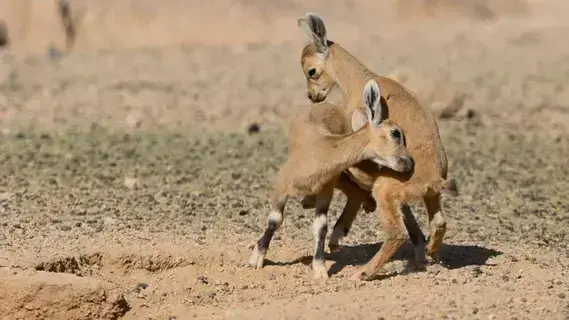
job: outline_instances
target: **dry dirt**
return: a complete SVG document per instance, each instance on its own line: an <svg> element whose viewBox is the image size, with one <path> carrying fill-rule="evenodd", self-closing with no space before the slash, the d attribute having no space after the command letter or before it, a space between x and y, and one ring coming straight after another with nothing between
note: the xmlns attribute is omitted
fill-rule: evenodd
<svg viewBox="0 0 569 320"><path fill-rule="evenodd" d="M0 1L0 17L6 24L11 46L0 56L0 318L5 319L358 319L569 319L569 142L569 45L566 1L451 1L389 0L380 5L370 1L293 1L165 1L71 1L79 26L74 50L64 55L64 38L51 1ZM347 278L379 249L383 236L377 215L361 212L341 250L328 256L329 281L312 280L310 265L312 251L311 212L290 200L283 226L272 243L266 268L256 271L245 266L249 245L259 237L265 225L273 176L285 160L287 120L307 102L299 59L303 41L295 20L309 10L323 15L331 39L344 45L374 71L401 80L427 106L440 115L439 126L450 163L450 174L460 182L461 196L443 200L449 229L441 255L443 264L429 265L425 272L409 272L410 245L405 246L375 281L356 283ZM329 216L333 224L346 197L338 192ZM424 227L425 212L420 206L413 211ZM257 122L261 131L249 134L246 127ZM340 102L336 91L329 101Z"/></svg>

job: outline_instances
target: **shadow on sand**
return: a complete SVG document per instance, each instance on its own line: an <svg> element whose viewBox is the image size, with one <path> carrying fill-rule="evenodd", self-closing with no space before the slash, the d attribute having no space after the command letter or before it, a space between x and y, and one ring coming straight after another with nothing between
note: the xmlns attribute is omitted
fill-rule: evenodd
<svg viewBox="0 0 569 320"><path fill-rule="evenodd" d="M472 245L465 245L443 244L440 250L440 260L441 264L448 269L455 269L477 265L488 265L487 260L493 257L501 255L503 253L493 249ZM365 264L380 250L381 244L373 243L375 244L361 244L353 246L343 246L339 250L328 255L327 259L334 261L329 270L329 274L333 275L339 272L347 266L356 266ZM412 260L414 256L412 244L407 243L401 248L400 248L392 258L392 260ZM276 262L268 260L264 261L266 265L287 266L298 264L310 265L312 261L312 256L303 256L291 261L285 262Z"/></svg>

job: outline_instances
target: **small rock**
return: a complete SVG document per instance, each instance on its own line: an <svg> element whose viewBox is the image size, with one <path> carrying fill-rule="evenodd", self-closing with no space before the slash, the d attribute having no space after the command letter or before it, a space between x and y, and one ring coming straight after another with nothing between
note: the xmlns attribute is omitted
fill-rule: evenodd
<svg viewBox="0 0 569 320"><path fill-rule="evenodd" d="M479 312L479 308L475 307L474 307L472 311L473 314L477 314Z"/></svg>
<svg viewBox="0 0 569 320"><path fill-rule="evenodd" d="M247 130L249 134L255 134L260 132L260 125L257 123L255 122L250 124L249 125L247 129Z"/></svg>
<svg viewBox="0 0 569 320"><path fill-rule="evenodd" d="M203 226L199 229L202 231L206 231L207 229L207 227L205 226Z"/></svg>
<svg viewBox="0 0 569 320"><path fill-rule="evenodd" d="M104 217L103 216L102 221L105 225L109 225L109 226L117 224L116 223L116 219L109 217Z"/></svg>
<svg viewBox="0 0 569 320"><path fill-rule="evenodd" d="M142 114L138 112L132 112L126 117L125 121L127 125L131 128L138 128L141 126L142 122Z"/></svg>
<svg viewBox="0 0 569 320"><path fill-rule="evenodd" d="M148 284L144 283L138 283L135 288L136 291L140 292L142 290L146 289L148 286Z"/></svg>
<svg viewBox="0 0 569 320"><path fill-rule="evenodd" d="M137 178L129 177L125 177L124 180L124 186L127 188L132 190L133 189L137 188L138 184L138 180Z"/></svg>
<svg viewBox="0 0 569 320"><path fill-rule="evenodd" d="M506 282L509 281L509 277L507 275L503 275L501 278L502 280Z"/></svg>
<svg viewBox="0 0 569 320"><path fill-rule="evenodd" d="M250 212L247 210L240 210L239 213L240 216L244 216L248 214Z"/></svg>
<svg viewBox="0 0 569 320"><path fill-rule="evenodd" d="M478 277L483 273L479 266L475 266L472 271L472 276L474 277Z"/></svg>
<svg viewBox="0 0 569 320"><path fill-rule="evenodd" d="M205 276L201 275L199 277L198 275L198 279L201 283L205 284L208 284L209 282L207 278Z"/></svg>
<svg viewBox="0 0 569 320"><path fill-rule="evenodd" d="M566 294L561 292L561 293L558 294L558 297L562 299L564 299L566 296Z"/></svg>
<svg viewBox="0 0 569 320"><path fill-rule="evenodd" d="M177 320L177 317L175 316L170 316L169 315L168 320Z"/></svg>

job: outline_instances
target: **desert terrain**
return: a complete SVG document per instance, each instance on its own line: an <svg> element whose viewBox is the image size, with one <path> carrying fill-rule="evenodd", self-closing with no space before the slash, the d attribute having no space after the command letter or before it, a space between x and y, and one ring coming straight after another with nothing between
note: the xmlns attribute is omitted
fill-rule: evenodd
<svg viewBox="0 0 569 320"><path fill-rule="evenodd" d="M71 0L71 16L78 29L72 46L67 43L55 1L1 0L0 11L7 45L0 50L0 319L542 319L569 319L569 41L568 3L560 0L414 0L278 1L243 0L185 1ZM308 103L299 55L305 43L296 23L308 11L324 17L330 39L344 46L376 73L399 80L435 113L450 165L449 174L459 182L460 196L443 198L448 229L439 264L428 265L426 271L409 271L408 261L413 255L411 243L403 247L375 281L351 282L349 276L379 250L384 234L377 215L361 210L340 250L327 256L330 280L313 280L311 271L313 210L302 210L299 199L288 202L284 223L271 244L265 268L256 271L245 265L251 248L266 226L273 178L286 159L288 120ZM346 197L337 190L329 216L330 230L340 213ZM427 234L424 205L412 209ZM342 103L338 89L327 100Z"/></svg>

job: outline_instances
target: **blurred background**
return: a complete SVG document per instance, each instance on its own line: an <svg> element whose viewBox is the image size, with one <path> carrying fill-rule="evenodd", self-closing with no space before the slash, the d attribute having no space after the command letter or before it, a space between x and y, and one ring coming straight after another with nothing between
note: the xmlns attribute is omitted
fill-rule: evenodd
<svg viewBox="0 0 569 320"><path fill-rule="evenodd" d="M481 113L502 124L546 126L553 132L561 133L567 129L566 114L557 107L569 99L564 82L566 74L559 66L565 62L569 48L563 43L568 24L562 16L567 9L564 1L506 0L400 0L378 1L353 0L330 3L326 1L294 1L216 0L205 3L189 1L111 0L17 1L1 0L0 5L0 27L5 49L0 70L1 79L41 82L50 99L38 94L12 99L13 93L3 93L2 101L28 108L39 102L42 113L60 109L59 117L67 118L66 111L101 114L110 109L109 120L129 115L120 113L129 104L132 108L131 121L148 125L148 121L171 122L163 108L184 116L185 120L197 119L196 125L208 125L216 130L235 129L255 120L273 124L289 116L299 103L305 103L299 59L300 50L304 43L295 21L307 12L319 13L327 23L330 39L342 44L378 73L396 78L437 112L449 108L443 116ZM112 90L130 101L118 106L108 89L97 95L102 102L95 113L92 107L81 106L91 90L84 85L75 85L74 71L85 81L117 82L122 77L149 78L164 85L183 88L193 94L177 95L154 93L125 94L124 90ZM35 66L30 80L24 63L17 76L11 72L11 59L58 59L66 55L59 65L57 75L50 73L51 64ZM212 80L225 86L222 93L213 94L206 82ZM3 121L10 120L18 111L3 108ZM64 79L65 89L49 89ZM49 106L54 95L60 100L57 107ZM151 108L140 101L154 99ZM153 119L137 120L152 115Z"/></svg>

